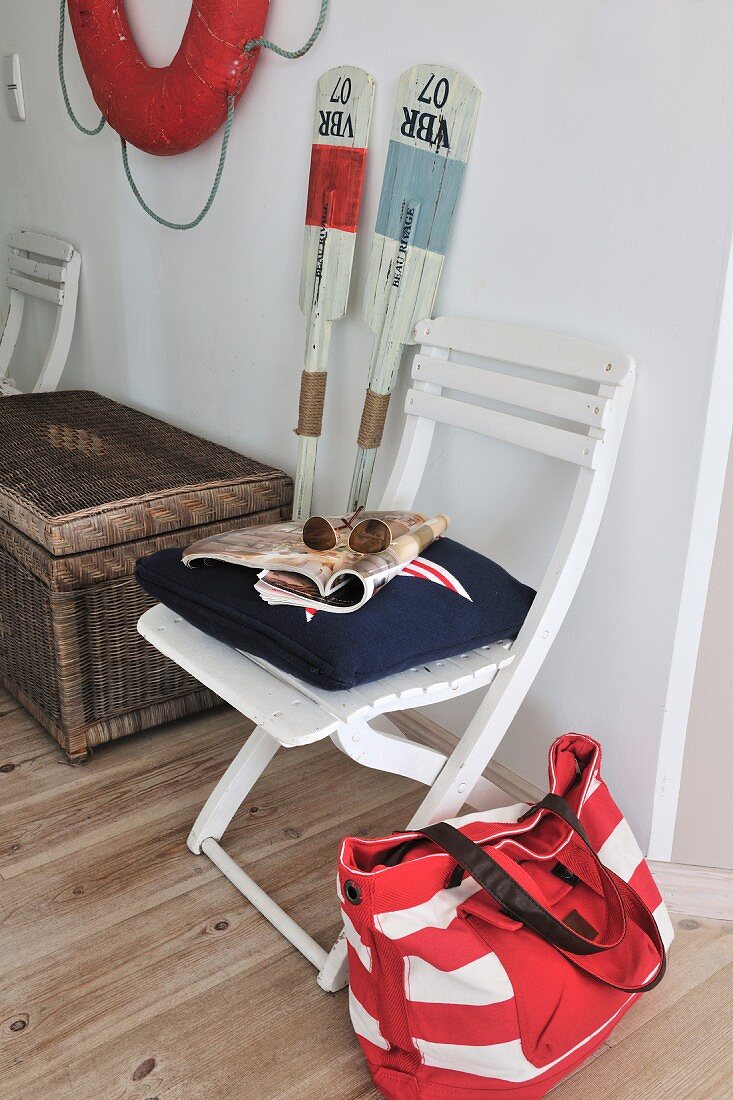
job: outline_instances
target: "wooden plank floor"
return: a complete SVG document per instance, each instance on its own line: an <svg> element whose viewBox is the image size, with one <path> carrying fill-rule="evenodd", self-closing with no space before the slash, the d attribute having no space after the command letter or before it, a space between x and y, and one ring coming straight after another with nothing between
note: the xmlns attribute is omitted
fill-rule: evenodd
<svg viewBox="0 0 733 1100"><path fill-rule="evenodd" d="M227 707L107 746L84 767L71 767L50 737L0 688L0 1099L7 1100L371 1100L377 1098L350 1028L345 993L329 997L316 986L314 970L250 907L205 858L189 854L184 841L197 811L247 733L246 723ZM227 834L226 847L326 946L339 929L333 886L337 840L346 833L376 834L401 827L420 795L413 783L358 768L327 743L280 753ZM687 1100L713 1100L733 1097L731 1043L733 976L733 925L677 916L677 940L668 979L623 1021L604 1050L552 1095L561 1100Z"/></svg>

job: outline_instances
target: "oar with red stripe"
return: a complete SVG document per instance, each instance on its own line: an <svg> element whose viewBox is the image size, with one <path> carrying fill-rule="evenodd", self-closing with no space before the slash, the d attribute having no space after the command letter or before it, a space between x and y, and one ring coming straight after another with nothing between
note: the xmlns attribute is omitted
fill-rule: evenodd
<svg viewBox="0 0 733 1100"><path fill-rule="evenodd" d="M299 440L293 519L305 519L311 514L318 441L321 431L332 323L346 314L362 190L375 84L374 80L366 71L350 66L341 66L325 72L318 84L306 217L305 239L301 274L300 305L308 320L304 370L301 377L300 406L297 432Z"/></svg>

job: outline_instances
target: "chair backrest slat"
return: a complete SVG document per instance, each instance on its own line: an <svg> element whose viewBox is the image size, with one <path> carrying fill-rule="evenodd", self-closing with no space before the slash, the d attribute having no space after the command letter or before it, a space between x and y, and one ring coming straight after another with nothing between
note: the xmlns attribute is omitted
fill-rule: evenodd
<svg viewBox="0 0 733 1100"><path fill-rule="evenodd" d="M575 465L588 490L597 479L607 486L635 378L635 363L631 356L599 344L534 329L471 318L439 317L418 322L413 335L420 344L412 364L412 386L405 398L406 422L400 446L380 507L388 508L412 508L428 461L436 423L474 432ZM534 372L546 372L538 379Z"/></svg>
<svg viewBox="0 0 733 1100"><path fill-rule="evenodd" d="M602 429L611 405L610 399L580 391L470 366L459 362L439 360L418 354L413 361L412 375L415 380L429 382L442 387L491 399L501 403L512 405Z"/></svg>
<svg viewBox="0 0 733 1100"><path fill-rule="evenodd" d="M540 330L471 318L440 317L419 322L415 330L416 342L434 347L492 358L511 364L526 366L612 385L618 385L633 368L633 358L627 354L605 346Z"/></svg>
<svg viewBox="0 0 733 1100"><path fill-rule="evenodd" d="M55 286L23 276L10 273L6 277L6 285L11 289L16 290L27 295L34 296L58 305L62 304L64 300L64 286Z"/></svg>
<svg viewBox="0 0 733 1100"><path fill-rule="evenodd" d="M11 272L18 273L49 282L61 283L65 282L67 269L65 264L52 264L18 254L11 250L8 257L8 262Z"/></svg>
<svg viewBox="0 0 733 1100"><path fill-rule="evenodd" d="M9 248L21 251L26 251L53 260L68 262L74 254L75 250L73 246L66 242L54 237L25 230L21 230L10 235L8 239Z"/></svg>
<svg viewBox="0 0 733 1100"><path fill-rule="evenodd" d="M406 397L405 410L407 414L426 417L436 422L491 436L502 441L512 443L579 466L593 468L595 464L596 454L602 443L602 439L593 439L585 435L546 424L419 390L411 388Z"/></svg>

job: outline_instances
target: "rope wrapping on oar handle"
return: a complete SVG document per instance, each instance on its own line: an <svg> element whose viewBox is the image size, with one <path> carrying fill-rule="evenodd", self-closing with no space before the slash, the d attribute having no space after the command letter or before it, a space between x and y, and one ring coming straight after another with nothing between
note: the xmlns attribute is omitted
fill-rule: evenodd
<svg viewBox="0 0 733 1100"><path fill-rule="evenodd" d="M365 450L377 449L381 443L391 394L376 393L369 387L366 394L358 436L358 446Z"/></svg>
<svg viewBox="0 0 733 1100"><path fill-rule="evenodd" d="M327 371L303 371L301 375L301 385L299 401L299 410L298 425L294 433L299 436L317 437L321 436L327 377Z"/></svg>

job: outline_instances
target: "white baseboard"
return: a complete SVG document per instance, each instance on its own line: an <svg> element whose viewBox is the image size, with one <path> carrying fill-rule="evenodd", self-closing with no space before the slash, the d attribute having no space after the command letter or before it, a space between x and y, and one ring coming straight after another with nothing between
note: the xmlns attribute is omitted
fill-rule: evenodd
<svg viewBox="0 0 733 1100"><path fill-rule="evenodd" d="M733 870L650 861L650 867L667 905L671 910L688 916L733 921ZM416 710L389 713L389 717L407 737L449 754L455 746L457 738L444 728ZM525 802L532 804L540 800L545 793L518 774L498 762L492 762L485 771L485 777L505 792L511 802Z"/></svg>
<svg viewBox="0 0 733 1100"><path fill-rule="evenodd" d="M690 916L733 921L733 870L654 861L650 861L649 865L669 909Z"/></svg>

